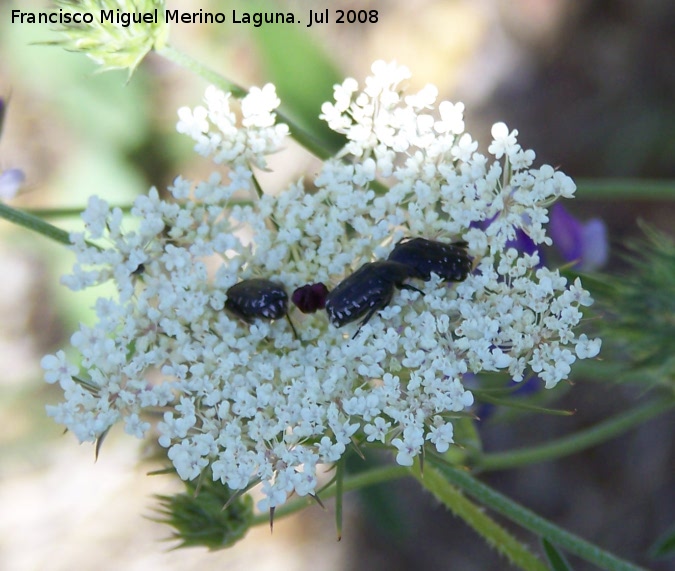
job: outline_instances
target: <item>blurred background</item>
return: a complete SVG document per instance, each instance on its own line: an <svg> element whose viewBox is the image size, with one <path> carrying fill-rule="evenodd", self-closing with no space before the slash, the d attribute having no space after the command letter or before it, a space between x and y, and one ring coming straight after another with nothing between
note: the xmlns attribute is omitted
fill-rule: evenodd
<svg viewBox="0 0 675 571"><path fill-rule="evenodd" d="M375 59L396 60L412 69L412 87L435 83L442 99L465 102L467 129L486 152L491 124L500 120L519 131L519 144L537 151L537 161L558 167L580 182L579 198L565 205L578 218L602 217L608 228L611 250L608 271L622 271L622 242L641 233L636 221L643 220L673 235L674 202L659 199L648 182L675 178L675 4L670 0L481 0L295 1L277 2L272 9L306 14L309 9L379 10L377 24L248 27L241 25L172 25L171 44L244 86L276 82L281 96L311 108L332 95L332 84L350 75L361 82ZM336 543L331 504L325 513L318 506L276 523L273 536L267 528L256 529L233 548L213 554L200 549L169 551L169 529L150 520L154 494L176 489L168 478L146 476L148 467L137 462L143 446L114 430L95 463L93 446L80 446L45 415L44 405L59 400L59 392L41 381L40 357L65 346L79 321L90 321L94 292L73 294L59 284L59 276L69 271L74 258L64 248L0 220L0 458L0 568L7 571L88 569L313 570L499 569L508 567L472 531L424 494L412 480L348 496L343 539ZM179 174L193 178L209 174L211 165L191 152L191 142L174 131L178 106L199 104L206 84L195 75L151 54L128 83L123 72L99 74L88 58L36 43L57 38L46 26L10 24L9 9L45 10L46 1L10 2L0 1L0 96L10 101L0 145L0 169L21 168L28 181L13 206L29 208L82 207L94 192L114 204L126 204L153 185L163 189ZM646 550L673 522L675 511L675 456L672 415L649 422L629 434L570 457L522 469L487 474L484 480L543 516L617 554L654 570L675 570L675 563L647 559ZM479 426L487 451L502 451L547 441L609 418L644 396L641 388L579 378L555 406L577 410L573 417L524 416L505 424L497 415ZM276 185L316 166L300 149L292 149L272 165ZM584 195L584 181L618 176L634 190L630 199ZM168 1L170 9L224 11L222 1ZM77 217L50 219L65 229L77 228ZM591 568L571 558L578 571Z"/></svg>

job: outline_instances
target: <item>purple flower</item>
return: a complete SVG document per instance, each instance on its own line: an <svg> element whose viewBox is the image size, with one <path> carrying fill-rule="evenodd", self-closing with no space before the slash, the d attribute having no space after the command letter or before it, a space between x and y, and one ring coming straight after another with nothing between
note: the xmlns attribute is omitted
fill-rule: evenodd
<svg viewBox="0 0 675 571"><path fill-rule="evenodd" d="M13 168L0 172L0 200L9 200L13 198L25 180L25 174L19 169Z"/></svg>
<svg viewBox="0 0 675 571"><path fill-rule="evenodd" d="M543 249L538 245L521 229L516 229L516 235L514 239L507 241L506 248L514 248L520 252L530 255L537 253L539 257L539 263L536 267L543 267L547 263ZM474 222L469 226L478 228L485 229L492 223L495 217L481 222Z"/></svg>
<svg viewBox="0 0 675 571"><path fill-rule="evenodd" d="M532 255L536 252L539 256L539 263L537 267L543 267L545 264L545 259L543 250L521 229L516 229L516 239L507 242L506 247L509 248L515 248L520 252L528 255Z"/></svg>
<svg viewBox="0 0 675 571"><path fill-rule="evenodd" d="M595 218L583 223L568 212L560 203L555 203L551 209L550 216L550 233L555 246L566 262L573 262L576 269L587 271L595 270L601 267L607 262L608 254L608 243L606 226L602 220Z"/></svg>
<svg viewBox="0 0 675 571"><path fill-rule="evenodd" d="M14 197L25 179L25 174L19 169L14 168L3 171L0 171L0 200L8 200ZM0 97L0 135L1 137L7 108L7 99Z"/></svg>

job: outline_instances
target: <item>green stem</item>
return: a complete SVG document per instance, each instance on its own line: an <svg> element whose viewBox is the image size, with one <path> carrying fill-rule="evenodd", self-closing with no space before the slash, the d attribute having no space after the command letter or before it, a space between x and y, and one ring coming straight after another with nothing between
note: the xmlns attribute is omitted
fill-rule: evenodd
<svg viewBox="0 0 675 571"><path fill-rule="evenodd" d="M600 423L592 428L580 432L542 445L508 452L487 454L478 458L475 464L475 469L481 471L506 469L523 465L546 461L575 453L608 440L650 419L668 411L675 406L675 399L655 401L648 403Z"/></svg>
<svg viewBox="0 0 675 571"><path fill-rule="evenodd" d="M56 218L79 217L86 207L66 207L62 208L28 208L22 211L28 214L41 218ZM119 209L125 214L129 214L133 208L134 204L121 204L117 205L110 205L110 210ZM229 199L227 204L232 205L250 206L254 204L253 200L241 199Z"/></svg>
<svg viewBox="0 0 675 571"><path fill-rule="evenodd" d="M42 219L47 218L60 218L79 217L84 210L84 207L66 207L62 208L28 208L22 211L25 213Z"/></svg>
<svg viewBox="0 0 675 571"><path fill-rule="evenodd" d="M610 553L557 526L477 480L469 474L450 465L444 459L434 455L427 455L427 461L438 469L449 483L455 485L487 507L502 515L538 536L543 537L553 544L572 553L585 560L609 571L644 571L644 569L631 563L621 559ZM420 480L423 485L425 480Z"/></svg>
<svg viewBox="0 0 675 571"><path fill-rule="evenodd" d="M675 200L675 181L667 180L627 179L620 178L614 179L604 178L602 179L579 179L575 180L578 188L577 197L582 199L617 200Z"/></svg>
<svg viewBox="0 0 675 571"><path fill-rule="evenodd" d="M24 210L25 213L41 218L55 218L80 217L85 208L86 207L65 207L63 208L29 208ZM124 214L129 214L133 206L128 204L126 205L116 206L112 205L109 209L119 208Z"/></svg>
<svg viewBox="0 0 675 571"><path fill-rule="evenodd" d="M343 456L337 463L335 467L336 471L335 486L334 485L336 502L335 503L335 515L336 529L338 541L340 541L342 537L343 522L344 488L345 472L346 460Z"/></svg>
<svg viewBox="0 0 675 571"><path fill-rule="evenodd" d="M608 360L590 359L578 360L574 363L574 379L583 379L590 382L597 381L615 381L621 375L622 379L626 377L628 372L625 363L617 362ZM636 380L642 378L639 371L634 373ZM584 286L587 286L587 278L584 274L583 278Z"/></svg>
<svg viewBox="0 0 675 571"><path fill-rule="evenodd" d="M479 534L494 548L515 565L527 570L540 571L547 571L548 567L539 559L524 545L498 524L478 505L466 498L456 487L452 485L435 469L426 466L423 476L419 469L414 469L413 474L421 485L428 490L451 511Z"/></svg>
<svg viewBox="0 0 675 571"><path fill-rule="evenodd" d="M523 402L519 402L515 399L501 398L492 396L487 390L474 389L472 390L477 400L499 406L506 406L516 410L520 410L559 416L570 416L574 414L574 412L568 410L548 408Z"/></svg>
<svg viewBox="0 0 675 571"><path fill-rule="evenodd" d="M343 485L344 492L367 487L372 485L405 477L410 475L409 469L398 465L387 465L370 470L351 477L345 478ZM275 520L290 515L307 507L310 502L312 502L311 498L298 498L298 499L288 502L275 510ZM252 521L252 525L269 524L268 514L264 514L257 514ZM321 500L336 496L336 486L332 486L321 493Z"/></svg>
<svg viewBox="0 0 675 571"><path fill-rule="evenodd" d="M577 360L574 364L574 379L583 379L587 382L609 381L616 383L621 383L645 386L645 374L639 368L627 366L625 360L626 354L609 353L613 356L609 359L607 351L603 360L591 359ZM588 274L581 276L585 287L587 284ZM602 277L607 280L606 276L600 276ZM595 296L597 300L598 295Z"/></svg>
<svg viewBox="0 0 675 571"><path fill-rule="evenodd" d="M59 228L48 223L34 215L26 212L15 209L0 202L0 217L47 237L60 243L68 246L72 245L69 237L69 233Z"/></svg>
<svg viewBox="0 0 675 571"><path fill-rule="evenodd" d="M246 89L239 85L230 81L213 70L207 67L191 57L167 44L156 51L157 53L176 64L190 70L221 89L227 92L231 92L235 97L240 98L244 97L247 93Z"/></svg>
<svg viewBox="0 0 675 571"><path fill-rule="evenodd" d="M157 50L158 54L180 66L190 70L225 91L231 92L235 97L240 98L247 94L247 90L217 73L186 54L167 45ZM328 159L334 154L328 146L305 131L281 110L276 111L279 121L288 125L292 136L303 147L322 160Z"/></svg>

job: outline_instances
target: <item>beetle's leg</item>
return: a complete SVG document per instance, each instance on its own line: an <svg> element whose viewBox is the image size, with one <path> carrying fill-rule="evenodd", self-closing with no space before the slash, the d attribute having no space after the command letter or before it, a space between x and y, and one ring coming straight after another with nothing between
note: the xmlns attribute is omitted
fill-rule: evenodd
<svg viewBox="0 0 675 571"><path fill-rule="evenodd" d="M370 309L363 320L361 321L357 330L352 337L353 340L357 336L361 329L372 317L375 313L384 308L388 306L393 296L393 285L390 291L386 297L386 299L380 300L380 303L375 303Z"/></svg>
<svg viewBox="0 0 675 571"><path fill-rule="evenodd" d="M286 317L289 324L293 332L294 336L296 340L299 340L299 337L296 329L290 317L289 313L286 313Z"/></svg>
<svg viewBox="0 0 675 571"><path fill-rule="evenodd" d="M408 284L397 284L399 285L397 287L401 290L405 289L408 290L415 291L419 293L423 296L424 296L424 292L417 288Z"/></svg>
<svg viewBox="0 0 675 571"><path fill-rule="evenodd" d="M356 338L360 331L363 326L371 319L374 314L382 308L376 305L369 310L364 319L360 323L356 331L352 337L352 340Z"/></svg>

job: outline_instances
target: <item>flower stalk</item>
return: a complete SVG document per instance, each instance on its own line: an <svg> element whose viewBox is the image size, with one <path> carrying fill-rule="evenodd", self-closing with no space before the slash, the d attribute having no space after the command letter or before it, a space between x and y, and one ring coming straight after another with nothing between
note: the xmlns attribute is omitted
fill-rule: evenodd
<svg viewBox="0 0 675 571"><path fill-rule="evenodd" d="M72 245L69 235L69 233L45 221L41 218L35 215L9 206L0 202L0 217L64 245L68 246Z"/></svg>
<svg viewBox="0 0 675 571"><path fill-rule="evenodd" d="M468 473L449 464L443 459L436 455L430 455L426 458L428 463L436 468L443 477L432 480L432 485L456 486L463 491L494 511L502 515L538 536L544 538L556 546L608 571L646 571L642 568L622 559L555 525L474 478ZM419 482L426 487L428 486L423 478L418 478Z"/></svg>
<svg viewBox="0 0 675 571"><path fill-rule="evenodd" d="M470 500L456 487L448 482L444 475L437 468L426 465L423 474L419 468L419 462L410 470L418 482L455 515L460 518L483 538L489 546L494 549L511 563L527 571L547 571L548 567L521 542L497 523L479 506Z"/></svg>
<svg viewBox="0 0 675 571"><path fill-rule="evenodd" d="M667 413L675 407L675 400L670 399L648 402L575 434L551 441L545 444L522 449L503 452L481 454L471 461L471 465L474 472L502 470L543 462L577 453L585 449L595 446L620 435L651 419Z"/></svg>

